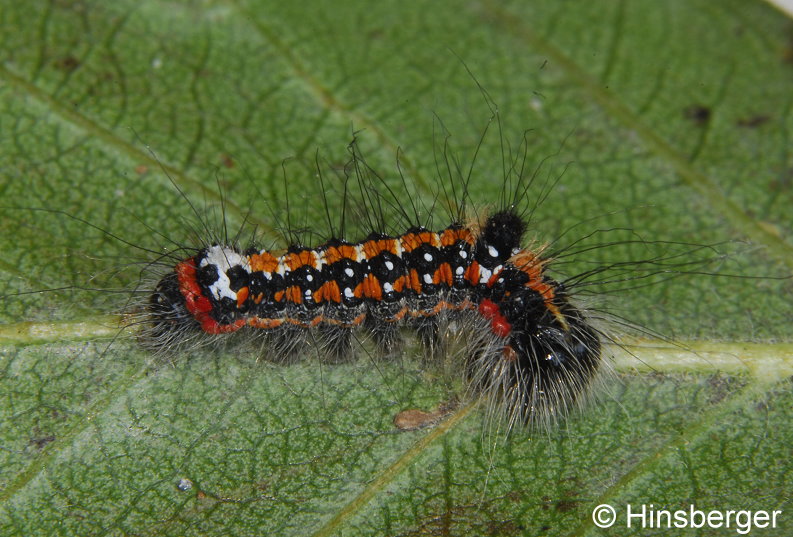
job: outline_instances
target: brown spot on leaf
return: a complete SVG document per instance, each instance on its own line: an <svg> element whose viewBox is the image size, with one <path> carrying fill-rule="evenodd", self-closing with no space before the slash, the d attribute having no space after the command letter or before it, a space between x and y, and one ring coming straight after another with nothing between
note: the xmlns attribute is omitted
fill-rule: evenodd
<svg viewBox="0 0 793 537"><path fill-rule="evenodd" d="M698 104L687 106L683 111L684 117L699 126L705 125L710 120L712 112L710 108L706 106Z"/></svg>
<svg viewBox="0 0 793 537"><path fill-rule="evenodd" d="M34 446L39 451L45 448L47 444L48 444L56 440L56 435L47 435L45 436L36 437L29 440L29 445Z"/></svg>
<svg viewBox="0 0 793 537"><path fill-rule="evenodd" d="M577 500L560 500L555 502L554 506L556 511L561 512L567 512L574 511L577 507L580 502Z"/></svg>
<svg viewBox="0 0 793 537"><path fill-rule="evenodd" d="M750 117L738 119L736 123L738 127L751 128L755 128L760 126L766 123L771 119L770 116L758 114Z"/></svg>
<svg viewBox="0 0 793 537"><path fill-rule="evenodd" d="M416 430L434 424L437 418L435 413L423 411L419 409L407 409L400 412L394 417L393 423L397 429L408 431L411 430Z"/></svg>
<svg viewBox="0 0 793 537"><path fill-rule="evenodd" d="M439 421L457 407L457 400L450 402L445 402L438 406L438 408L429 412L416 408L408 409L401 411L395 415L393 422L396 428L403 431L410 431L432 426L436 425Z"/></svg>
<svg viewBox="0 0 793 537"><path fill-rule="evenodd" d="M71 72L77 69L80 65L80 61L76 58L70 55L68 55L58 59L53 62L56 68L62 71L67 72Z"/></svg>
<svg viewBox="0 0 793 537"><path fill-rule="evenodd" d="M782 51L782 61L788 64L793 64L793 33L789 28L788 32L788 36L786 45Z"/></svg>

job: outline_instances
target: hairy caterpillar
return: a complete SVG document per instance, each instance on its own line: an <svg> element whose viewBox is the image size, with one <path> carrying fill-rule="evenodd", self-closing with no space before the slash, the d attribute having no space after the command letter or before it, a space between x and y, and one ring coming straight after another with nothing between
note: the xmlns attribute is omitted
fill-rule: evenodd
<svg viewBox="0 0 793 537"><path fill-rule="evenodd" d="M395 347L400 326L411 327L433 343L443 322L467 320L464 324L484 332L468 351L467 364L461 364L484 394L502 397L510 420L527 421L536 413L563 412L589 384L600 360L600 339L581 311L570 302L564 287L546 274L543 253L520 247L526 225L513 209L506 209L489 216L480 229L457 222L438 232L416 227L397 237L375 234L356 244L337 238L315 248L293 246L280 256L266 250L241 250L229 245L209 245L181 262L159 282L150 300L151 329L158 342L183 339L188 332L199 330L211 335L254 329L280 341L276 348L287 355L298 348L313 328L329 355L338 360L350 354L353 328L367 329L384 352Z"/></svg>
<svg viewBox="0 0 793 537"><path fill-rule="evenodd" d="M449 358L453 370L463 378L470 394L488 400L490 412L506 419L509 428L516 423L550 423L569 414L583 399L604 363L601 344L611 339L598 322L608 315L575 302L576 291L596 280L623 282L661 274L685 272L687 266L704 262L686 257L703 247L677 244L678 252L598 267L566 277L551 274L555 260L571 254L563 247L527 241L531 214L559 177L541 186L533 185L534 173L526 173L529 146L525 138L517 157L511 155L499 187L499 206L480 211L468 192L468 180L444 145L441 162L448 169L454 169L452 185L435 194L432 204L419 208L410 196L403 176L404 192L394 190L367 165L354 139L345 171L341 224L336 230L329 220L326 239L309 244L290 228L286 249L260 248L254 238L243 244L243 229L229 237L223 215L219 234L198 210L195 245L172 248L152 259L148 249L141 282L133 292L132 306L126 309L129 323L142 326L141 341L155 352L174 354L180 350L239 337L264 344L256 351L272 362L289 362L316 349L323 362L342 362L353 358L359 340L373 340L381 357L399 353L402 327L416 331L432 362ZM343 213L348 210L368 229L363 238L346 236ZM439 204L448 208L445 227L430 225ZM386 207L396 210L399 222L387 222ZM318 191L326 192L320 169Z"/></svg>
<svg viewBox="0 0 793 537"><path fill-rule="evenodd" d="M349 146L350 160L345 168L345 205L355 205L358 219L369 224L370 230L363 239L345 236L342 225L316 246L295 238L283 249L263 248L221 235L194 248L182 248L155 262L162 270L152 292L141 288L140 311L134 319L144 325L142 342L156 351L237 337L263 342L260 352L270 361L287 363L315 348L322 361L332 363L351 360L358 340L373 340L379 356L390 356L401 350L402 328L414 330L431 360L442 360L454 340L459 348L451 358L453 369L464 377L471 395L486 399L491 413L507 420L508 428L517 423L550 423L569 414L581 402L603 365L602 343L611 338L598 326L606 314L577 306L575 290L605 271L613 278L614 267L604 266L560 280L549 273L555 257L565 253L527 240L532 194L538 204L547 194L548 184L532 193L532 178L524 170L529 149L524 140L519 158L500 186L501 207L468 215L471 200L463 177L443 201L452 222L442 228L430 228L421 219L422 212L432 217L433 206L410 211L398 206L406 199L386 185L366 163L355 140ZM615 282L684 270L685 266L703 261L677 261L680 253L626 263ZM382 206L399 207L400 224L385 223ZM346 184L351 178L358 187L360 199L356 199ZM702 247L683 245L688 254ZM386 231L402 225L402 234ZM444 162L448 167L450 157L444 148Z"/></svg>

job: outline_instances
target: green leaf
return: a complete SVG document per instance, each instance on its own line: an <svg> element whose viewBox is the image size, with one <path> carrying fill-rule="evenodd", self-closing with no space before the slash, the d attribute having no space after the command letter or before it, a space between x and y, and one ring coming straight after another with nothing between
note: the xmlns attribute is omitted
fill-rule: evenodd
<svg viewBox="0 0 793 537"><path fill-rule="evenodd" d="M792 358L789 280L773 279L793 271L790 141L793 74L790 20L761 2L740 1L464 3L397 2L282 5L240 0L235 2L5 2L0 19L4 56L0 71L0 294L4 296L0 313L0 533L4 535L535 535L662 534L664 530L625 528L626 504L674 509L783 511L776 528L754 529L761 535L790 534ZM469 193L484 206L497 203L504 178L501 149L516 151L527 128L529 171L539 170L531 196L558 178L558 184L533 214L531 232L540 243L563 235L568 244L599 229L588 244L621 242L583 254L558 269L571 275L600 263L646 258L654 240L714 245L728 256L703 271L615 295L610 311L648 330L688 342L680 347L655 339L631 340L628 354L615 349L618 376L605 380L601 397L566 423L550 431L492 431L475 403L463 403L433 427L411 432L395 429L392 418L404 408L438 409L461 393L456 383L425 367L410 349L400 360L327 365L310 356L295 365L277 366L246 350L186 351L169 364L139 348L132 333L117 330L118 317L145 261L166 247L196 241L197 210L217 222L222 195L232 231L248 217L273 241L281 227L326 229L315 156L326 182L331 209L339 209L342 187L335 174L349 158L345 148L356 130L368 163L398 190L397 153L413 198L428 207L435 196L446 130L462 168L474 163ZM594 527L591 510L602 502L614 505L620 518L612 531ZM477 84L498 104L504 139L492 124L479 153L475 151L491 114ZM736 529L699 530L720 536Z"/></svg>

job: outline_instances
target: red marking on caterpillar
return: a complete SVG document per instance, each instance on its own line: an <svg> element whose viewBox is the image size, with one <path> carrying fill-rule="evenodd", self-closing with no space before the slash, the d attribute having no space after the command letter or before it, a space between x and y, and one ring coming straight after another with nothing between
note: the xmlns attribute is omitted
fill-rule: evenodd
<svg viewBox="0 0 793 537"><path fill-rule="evenodd" d="M490 321L491 330L497 337L507 337L512 329L511 325L502 314L498 305L493 302L488 298L484 298L479 305L479 313L486 319Z"/></svg>

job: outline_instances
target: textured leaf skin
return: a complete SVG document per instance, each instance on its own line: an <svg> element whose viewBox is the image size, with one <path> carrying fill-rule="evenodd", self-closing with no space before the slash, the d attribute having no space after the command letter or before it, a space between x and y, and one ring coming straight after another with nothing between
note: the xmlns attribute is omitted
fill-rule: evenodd
<svg viewBox="0 0 793 537"><path fill-rule="evenodd" d="M466 165L491 113L458 56L498 103L512 149L529 128L530 168L547 158L537 180L563 178L534 215L531 232L544 242L569 229L573 238L595 229L630 229L643 239L708 243L749 239L750 243L727 243L723 273L785 275L793 270L789 136L793 75L789 20L761 2L680 2L568 3L381 3L284 7L280 3L30 2L3 6L0 20L4 57L0 70L0 295L0 319L0 534L5 535L586 535L626 534L626 529L598 530L590 520L593 506L651 503L672 508L783 510L782 524L759 535L791 534L791 418L790 281L688 276L619 295L614 313L666 335L724 342L720 360L703 353L678 370L664 352L640 351L655 373L621 372L592 408L552 431L517 431L507 438L483 430L481 411L464 406L435 429L397 433L391 419L405 407L432 409L457 392L408 353L400 363L318 366L314 358L290 367L273 366L251 353L195 352L165 365L124 336L107 347L124 296L87 289L127 289L137 281L137 267L124 264L147 257L130 244L160 250L167 241L191 242L196 217L178 189L198 207L217 207L219 182L233 226L248 214L272 238L286 221L283 174L287 174L293 225L322 230L324 216L314 166L316 150L325 169L342 166L353 128L358 132L369 163L397 186L396 149L418 199L431 200L437 187L432 113L441 118ZM495 204L503 177L499 137L489 136L478 155L470 188L473 199ZM642 247L621 244L564 267L571 274L594 263L643 257ZM750 358L744 342L770 341ZM43 294L17 293L72 286L83 288ZM636 535L665 533L633 528Z"/></svg>

